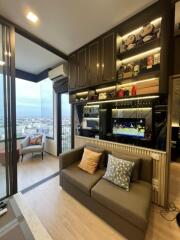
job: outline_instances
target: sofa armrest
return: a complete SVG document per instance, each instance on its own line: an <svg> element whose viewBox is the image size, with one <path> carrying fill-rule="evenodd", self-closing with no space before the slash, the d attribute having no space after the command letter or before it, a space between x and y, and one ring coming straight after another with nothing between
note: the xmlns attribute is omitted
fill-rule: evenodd
<svg viewBox="0 0 180 240"><path fill-rule="evenodd" d="M64 169L73 164L74 162L79 161L81 160L84 148L84 146L77 148L69 151L65 153L60 154L59 157L59 162L60 172L63 168Z"/></svg>
<svg viewBox="0 0 180 240"><path fill-rule="evenodd" d="M44 151L45 144L46 140L46 135L44 134L43 133L41 146L43 151Z"/></svg>
<svg viewBox="0 0 180 240"><path fill-rule="evenodd" d="M20 146L20 150L21 150L26 147L28 146L29 142L29 136L26 137L26 138L21 141Z"/></svg>

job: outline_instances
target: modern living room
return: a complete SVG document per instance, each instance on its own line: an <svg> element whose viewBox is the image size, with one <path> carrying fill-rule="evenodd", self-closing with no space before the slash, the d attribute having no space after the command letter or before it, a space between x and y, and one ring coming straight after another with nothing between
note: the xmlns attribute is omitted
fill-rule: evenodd
<svg viewBox="0 0 180 240"><path fill-rule="evenodd" d="M180 227L180 117L180 0L152 0L134 1L130 0L100 1L48 1L19 1L1 0L0 7L0 168L0 240L22 239L89 240L119 240L123 239L134 240L158 240L179 239Z"/></svg>

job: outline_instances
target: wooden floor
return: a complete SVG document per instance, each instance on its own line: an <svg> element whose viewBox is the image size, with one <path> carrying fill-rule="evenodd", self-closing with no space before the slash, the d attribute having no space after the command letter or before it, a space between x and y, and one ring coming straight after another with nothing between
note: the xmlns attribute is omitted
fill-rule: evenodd
<svg viewBox="0 0 180 240"><path fill-rule="evenodd" d="M59 186L59 178L57 177L49 181L30 191L24 195L26 200L34 210L54 240L123 240L124 238L117 232L98 217L65 192ZM156 206L152 205L150 221L146 236L146 240L180 240L180 230L175 221L168 222L160 216L160 208ZM180 203L180 164L176 165L172 164L171 169L171 200L175 200L176 204ZM171 216L174 216L174 212Z"/></svg>
<svg viewBox="0 0 180 240"><path fill-rule="evenodd" d="M175 203L178 207L180 210L180 163L173 162L172 164L171 162L170 169L170 193L169 200L175 202Z"/></svg>
<svg viewBox="0 0 180 240"><path fill-rule="evenodd" d="M24 155L24 157L23 162L19 161L18 166L18 191L20 191L30 186L55 173L60 170L59 169L59 162L58 158L53 156L46 153L44 153L44 158L42 161L41 154L37 153L38 154L28 154Z"/></svg>

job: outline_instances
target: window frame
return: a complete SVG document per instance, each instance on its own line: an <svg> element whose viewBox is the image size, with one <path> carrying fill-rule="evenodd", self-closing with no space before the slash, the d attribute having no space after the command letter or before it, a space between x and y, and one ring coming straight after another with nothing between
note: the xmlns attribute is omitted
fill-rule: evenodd
<svg viewBox="0 0 180 240"><path fill-rule="evenodd" d="M52 83L52 88L53 102L52 100L53 104L53 133L52 137L50 136L46 136L47 139L54 140L54 136L55 136L54 132L55 128L55 122L54 124L55 118L54 119L55 107L55 103L54 99L55 97L55 93L53 88L53 84Z"/></svg>

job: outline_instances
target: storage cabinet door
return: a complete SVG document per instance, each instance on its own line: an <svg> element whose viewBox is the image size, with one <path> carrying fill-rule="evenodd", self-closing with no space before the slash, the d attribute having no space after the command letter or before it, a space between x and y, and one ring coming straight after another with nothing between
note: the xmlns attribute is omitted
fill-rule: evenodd
<svg viewBox="0 0 180 240"><path fill-rule="evenodd" d="M84 49L79 50L77 54L78 64L78 82L77 87L81 88L82 87L86 87L87 85L87 52L86 48L82 48Z"/></svg>
<svg viewBox="0 0 180 240"><path fill-rule="evenodd" d="M89 45L88 50L88 59L89 63L88 76L88 84L92 85L90 86L97 85L100 81L100 42L97 40Z"/></svg>
<svg viewBox="0 0 180 240"><path fill-rule="evenodd" d="M72 89L74 89L76 88L77 76L77 56L75 52L74 54L70 55L69 60L69 79L68 83L70 91Z"/></svg>
<svg viewBox="0 0 180 240"><path fill-rule="evenodd" d="M102 45L101 60L101 64L102 82L112 81L115 80L116 70L116 66L115 49L115 33L113 32L103 37L102 38Z"/></svg>

